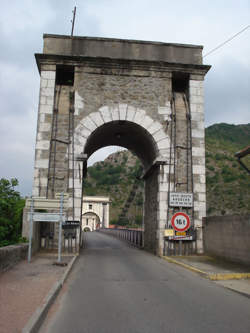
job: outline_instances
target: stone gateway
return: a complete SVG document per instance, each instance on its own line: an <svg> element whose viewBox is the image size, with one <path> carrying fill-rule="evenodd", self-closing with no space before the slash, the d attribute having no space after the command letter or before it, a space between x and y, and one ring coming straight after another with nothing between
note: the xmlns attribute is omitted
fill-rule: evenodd
<svg viewBox="0 0 250 333"><path fill-rule="evenodd" d="M177 242L164 236L166 229L171 228L171 217L180 209L190 216L191 222L192 241L188 241L188 249L198 253L203 251L202 231L202 219L206 214L205 159L204 134L204 96L203 85L204 77L210 67L202 64L202 46L104 38L78 37L45 34L43 53L35 55L41 78L37 128L33 191L33 196L53 199L60 192L68 193L69 198L67 212L68 220L81 220L82 196L87 158L100 148L111 145L122 146L134 152L141 161L144 167L145 194L144 199L144 248L156 254L160 255L167 251L175 253ZM193 195L193 207L172 207L169 203L169 197L172 192L181 193L189 193ZM24 224L27 223L24 213Z"/></svg>

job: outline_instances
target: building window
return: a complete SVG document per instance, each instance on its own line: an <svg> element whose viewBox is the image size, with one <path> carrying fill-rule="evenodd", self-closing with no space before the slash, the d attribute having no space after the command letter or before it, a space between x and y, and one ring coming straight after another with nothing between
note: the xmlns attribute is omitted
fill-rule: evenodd
<svg viewBox="0 0 250 333"><path fill-rule="evenodd" d="M92 204L89 204L89 210L92 210Z"/></svg>

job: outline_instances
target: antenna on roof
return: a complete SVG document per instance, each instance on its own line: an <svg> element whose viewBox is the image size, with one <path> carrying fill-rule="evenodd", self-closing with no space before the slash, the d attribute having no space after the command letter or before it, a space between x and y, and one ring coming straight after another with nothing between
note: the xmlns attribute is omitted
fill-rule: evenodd
<svg viewBox="0 0 250 333"><path fill-rule="evenodd" d="M72 10L73 15L73 19L71 20L72 24L71 37L73 37L74 27L75 21L76 11L76 7L75 5L73 12Z"/></svg>

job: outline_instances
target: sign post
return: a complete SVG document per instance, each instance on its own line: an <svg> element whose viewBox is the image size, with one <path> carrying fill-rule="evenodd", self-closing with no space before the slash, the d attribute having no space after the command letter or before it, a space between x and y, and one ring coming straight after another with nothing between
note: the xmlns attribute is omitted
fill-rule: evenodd
<svg viewBox="0 0 250 333"><path fill-rule="evenodd" d="M60 212L59 229L59 236L58 253L58 263L61 263L61 255L62 239L62 227L63 211L63 202L64 194L62 191L60 198Z"/></svg>
<svg viewBox="0 0 250 333"><path fill-rule="evenodd" d="M187 231L185 230L188 230L190 226L190 219L188 215L182 212L177 212L179 213L174 214L171 220L171 223L175 231L179 233L183 233ZM182 239L180 239L179 254L180 255L182 255Z"/></svg>
<svg viewBox="0 0 250 333"><path fill-rule="evenodd" d="M32 197L30 212L30 222L29 239L28 256L28 262L32 261L31 260L32 241L33 231L33 219L34 205L34 201Z"/></svg>
<svg viewBox="0 0 250 333"><path fill-rule="evenodd" d="M64 217L63 213L64 193L62 192L60 196L60 210L59 214L57 213L38 213L34 212L34 198L32 198L30 209L29 219L30 219L29 241L28 256L28 262L32 261L31 260L32 249L33 227L33 223L36 222L41 222L58 223L59 221L59 225L58 246L58 263L61 263L61 259L62 239L62 225L65 220L65 215Z"/></svg>

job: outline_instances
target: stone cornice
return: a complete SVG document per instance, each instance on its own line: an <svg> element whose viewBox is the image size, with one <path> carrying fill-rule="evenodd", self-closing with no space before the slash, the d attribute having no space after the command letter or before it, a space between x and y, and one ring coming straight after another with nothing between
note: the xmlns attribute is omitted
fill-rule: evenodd
<svg viewBox="0 0 250 333"><path fill-rule="evenodd" d="M188 44L178 43L161 42L157 41L137 40L131 39L111 38L103 37L99 37L79 36L74 36L64 35L52 34L44 33L43 36L44 39L49 38L61 39L68 40L77 40L82 41L80 40L98 41L119 42L124 43L139 44L154 45L173 46L182 48L185 47L199 49L203 49L203 46L201 45Z"/></svg>
<svg viewBox="0 0 250 333"><path fill-rule="evenodd" d="M35 56L39 72L41 71L41 65L71 65L75 66L92 68L105 70L112 69L116 69L120 71L125 70L137 70L149 72L166 72L170 73L176 71L185 73L196 74L204 76L212 66L208 65L186 64L174 63L159 61L130 60L126 59L114 59L98 57L72 56L66 56L50 54L35 54Z"/></svg>

